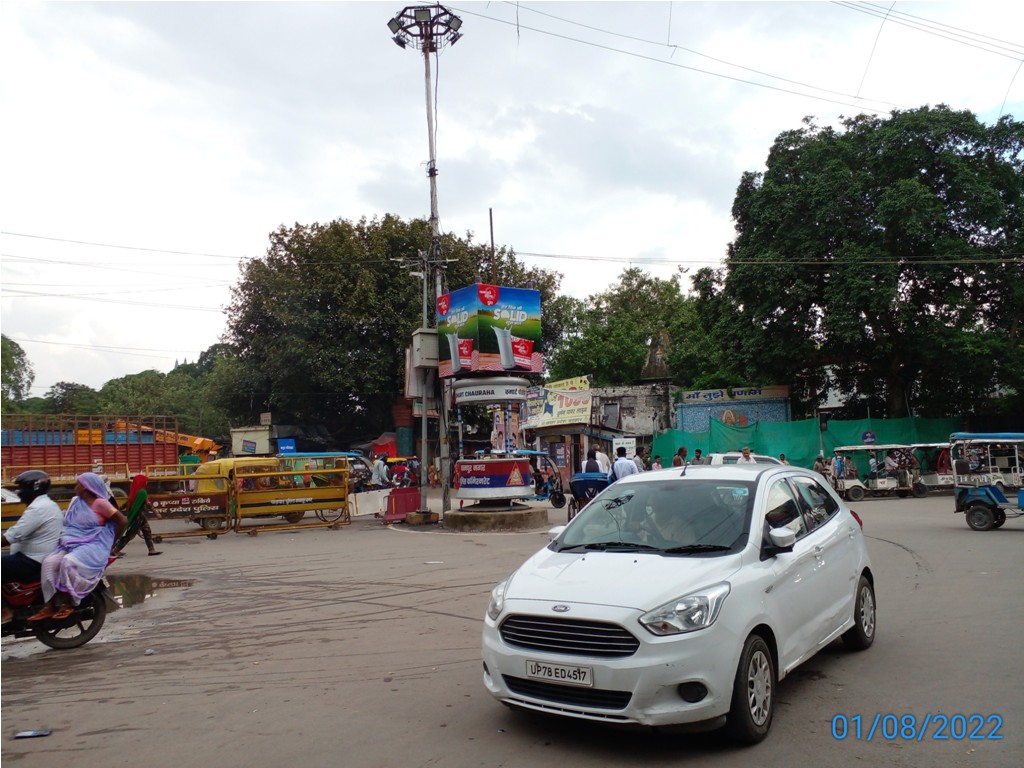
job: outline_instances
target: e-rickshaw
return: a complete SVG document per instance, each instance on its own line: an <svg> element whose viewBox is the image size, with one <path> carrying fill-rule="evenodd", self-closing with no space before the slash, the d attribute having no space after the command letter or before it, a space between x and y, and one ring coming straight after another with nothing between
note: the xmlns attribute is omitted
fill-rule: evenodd
<svg viewBox="0 0 1024 768"><path fill-rule="evenodd" d="M1022 483L1022 462L1024 462L1024 447L1014 436L1022 433L974 433L958 432L950 436L950 449L957 445L957 454L955 459L967 462L968 474L987 477L988 482L1004 491L1021 487Z"/></svg>
<svg viewBox="0 0 1024 768"><path fill-rule="evenodd" d="M928 491L953 491L955 484L955 479L949 453L949 442L943 443L917 443L910 446L913 451L918 463L917 476L916 480L925 486Z"/></svg>
<svg viewBox="0 0 1024 768"><path fill-rule="evenodd" d="M1005 477L1001 471L1002 467L992 463L992 446L999 446L1001 456L1013 456L1018 459L1024 447L1024 433L961 433L952 433L950 440L950 455L953 462L955 481L955 513L963 512L970 529L983 531L1000 528L1008 518L1024 516L1024 489L1018 489L1015 508L1004 493Z"/></svg>
<svg viewBox="0 0 1024 768"><path fill-rule="evenodd" d="M917 499L926 496L929 488L915 476L917 460L909 446L896 444L845 446L836 448L835 452L840 461L842 469L831 480L837 491L849 501L859 501L869 494L876 497L895 495L902 498L912 495ZM895 469L885 469L885 457L892 455L897 465ZM858 457L867 464L867 470L857 464ZM873 457L874 463L869 463Z"/></svg>
<svg viewBox="0 0 1024 768"><path fill-rule="evenodd" d="M535 495L518 498L524 501L549 501L554 508L559 509L566 505L567 499L563 489L562 477L558 467L552 462L548 453L544 451L528 449L516 449L508 455L515 457L529 456L534 482Z"/></svg>

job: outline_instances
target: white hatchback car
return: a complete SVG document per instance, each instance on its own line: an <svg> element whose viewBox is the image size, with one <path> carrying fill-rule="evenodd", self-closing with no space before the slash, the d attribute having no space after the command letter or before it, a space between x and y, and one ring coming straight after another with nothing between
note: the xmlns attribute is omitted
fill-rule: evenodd
<svg viewBox="0 0 1024 768"><path fill-rule="evenodd" d="M838 637L857 650L872 645L876 629L874 579L859 520L817 473L787 465L696 465L683 470L642 473L616 482L591 501L568 525L551 529L551 542L495 587L486 613L483 637L484 684L494 697L513 708L604 722L654 726L688 724L699 730L725 725L734 739L751 744L766 737L774 715L777 681Z"/></svg>

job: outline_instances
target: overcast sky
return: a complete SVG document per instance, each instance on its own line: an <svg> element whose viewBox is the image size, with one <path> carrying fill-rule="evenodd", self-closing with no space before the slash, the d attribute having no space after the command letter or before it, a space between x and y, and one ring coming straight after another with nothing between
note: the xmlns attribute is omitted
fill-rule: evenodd
<svg viewBox="0 0 1024 768"><path fill-rule="evenodd" d="M280 226L394 214L406 219L429 217L428 151L423 56L392 43L386 22L404 7L399 2L57 3L6 1L0 4L0 227L2 331L23 347L36 372L34 396L61 380L99 388L110 379L149 369L165 372L218 342L240 261L265 255L269 233ZM720 263L733 236L730 208L741 173L761 170L775 136L812 115L823 126L862 112L880 114L942 103L973 111L985 123L1024 111L1024 3L654 2L458 3L445 6L463 19L462 39L431 61L436 75L437 160L441 228L490 242L488 210L493 209L495 241L519 252L525 262L564 273L563 290L579 298L607 288L630 263L661 277Z"/></svg>

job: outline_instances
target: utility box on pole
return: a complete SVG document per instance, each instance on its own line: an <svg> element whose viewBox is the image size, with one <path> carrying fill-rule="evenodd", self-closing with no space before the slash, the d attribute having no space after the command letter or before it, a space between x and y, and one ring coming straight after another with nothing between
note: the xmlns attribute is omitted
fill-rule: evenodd
<svg viewBox="0 0 1024 768"><path fill-rule="evenodd" d="M438 369L438 341L436 328L422 327L413 332L412 353L412 368Z"/></svg>

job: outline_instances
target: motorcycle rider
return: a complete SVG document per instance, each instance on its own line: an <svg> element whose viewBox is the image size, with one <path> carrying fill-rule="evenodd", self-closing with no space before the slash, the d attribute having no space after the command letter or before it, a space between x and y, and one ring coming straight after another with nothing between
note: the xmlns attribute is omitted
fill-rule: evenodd
<svg viewBox="0 0 1024 768"><path fill-rule="evenodd" d="M402 488L410 486L407 466L405 461L397 461L392 471L392 484L396 487Z"/></svg>
<svg viewBox="0 0 1024 768"><path fill-rule="evenodd" d="M11 546L11 552L2 556L2 580L4 584L12 582L29 583L40 581L42 560L57 546L62 529L63 513L57 504L46 494L52 485L49 475L41 470L29 470L20 474L15 480L18 498L27 505L24 512L15 524L2 535L2 544ZM2 621L7 622L12 617L9 605L4 600Z"/></svg>

